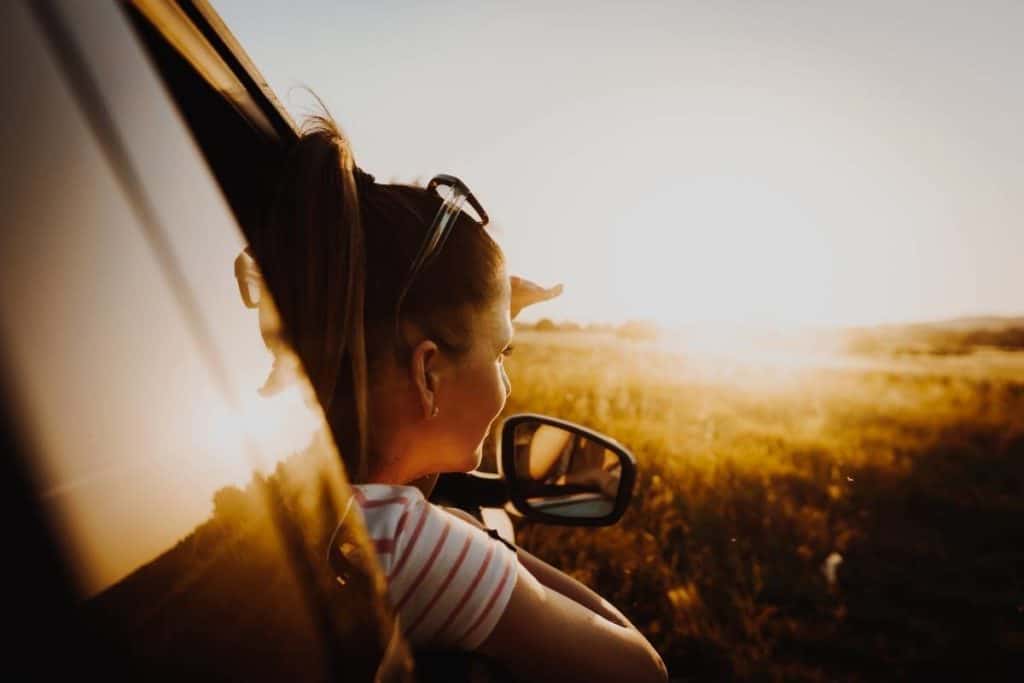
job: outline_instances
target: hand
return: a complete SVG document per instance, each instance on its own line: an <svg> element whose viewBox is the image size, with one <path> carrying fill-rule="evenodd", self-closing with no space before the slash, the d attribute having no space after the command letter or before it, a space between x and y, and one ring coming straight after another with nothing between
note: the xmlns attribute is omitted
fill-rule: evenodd
<svg viewBox="0 0 1024 683"><path fill-rule="evenodd" d="M510 276L511 288L511 316L513 320L521 310L527 306L552 299L561 294L563 290L563 284L558 284L549 288L545 288L531 281L515 276Z"/></svg>

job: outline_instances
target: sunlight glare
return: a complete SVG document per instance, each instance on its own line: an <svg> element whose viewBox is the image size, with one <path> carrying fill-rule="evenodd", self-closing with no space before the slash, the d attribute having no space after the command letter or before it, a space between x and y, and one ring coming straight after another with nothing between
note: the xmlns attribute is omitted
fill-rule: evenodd
<svg viewBox="0 0 1024 683"><path fill-rule="evenodd" d="M796 197L775 191L748 178L721 175L702 178L680 178L644 196L619 218L615 236L614 280L618 307L631 316L649 318L668 326L700 321L786 324L833 323L829 294L832 247Z"/></svg>

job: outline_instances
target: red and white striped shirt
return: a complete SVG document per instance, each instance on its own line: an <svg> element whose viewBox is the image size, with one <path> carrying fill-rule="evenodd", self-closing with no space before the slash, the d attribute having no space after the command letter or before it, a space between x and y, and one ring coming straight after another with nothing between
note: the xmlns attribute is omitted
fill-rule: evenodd
<svg viewBox="0 0 1024 683"><path fill-rule="evenodd" d="M427 501L417 487L379 484L360 484L352 487L381 566L388 579L389 597L407 639L416 649L476 649L491 632L505 609L514 587L517 574L517 555L501 542L478 528Z"/></svg>

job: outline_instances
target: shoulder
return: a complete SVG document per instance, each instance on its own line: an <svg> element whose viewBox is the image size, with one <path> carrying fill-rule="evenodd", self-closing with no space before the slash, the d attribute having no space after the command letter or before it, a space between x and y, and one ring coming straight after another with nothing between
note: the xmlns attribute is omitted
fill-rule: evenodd
<svg viewBox="0 0 1024 683"><path fill-rule="evenodd" d="M353 499L362 512L369 526L376 522L389 519L399 519L411 509L426 503L421 491L415 487L372 484L352 485Z"/></svg>
<svg viewBox="0 0 1024 683"><path fill-rule="evenodd" d="M416 487L400 485L378 484L352 484L351 488L355 502L363 511L374 510L393 510L397 507L406 507L424 499L422 492Z"/></svg>
<svg viewBox="0 0 1024 683"><path fill-rule="evenodd" d="M359 510L370 539L376 550L382 566L386 572L391 563L397 538L401 535L405 527L418 508L426 503L421 491L415 487L378 484L353 484L351 488L355 505Z"/></svg>
<svg viewBox="0 0 1024 683"><path fill-rule="evenodd" d="M473 649L488 635L503 612L516 580L517 557L510 549L477 526L426 500L418 489L412 487L376 485L353 487L388 583L389 600L398 614L406 636L417 647Z"/></svg>

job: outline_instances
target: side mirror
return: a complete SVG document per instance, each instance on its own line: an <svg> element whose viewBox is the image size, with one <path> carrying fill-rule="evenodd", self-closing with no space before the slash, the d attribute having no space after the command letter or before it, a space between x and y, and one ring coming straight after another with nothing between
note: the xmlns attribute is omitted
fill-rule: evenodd
<svg viewBox="0 0 1024 683"><path fill-rule="evenodd" d="M501 467L512 505L527 518L548 523L577 526L601 526L613 524L620 519L630 502L635 482L636 462L632 454L620 444L610 438L573 423L538 414L519 414L506 418L502 430Z"/></svg>

